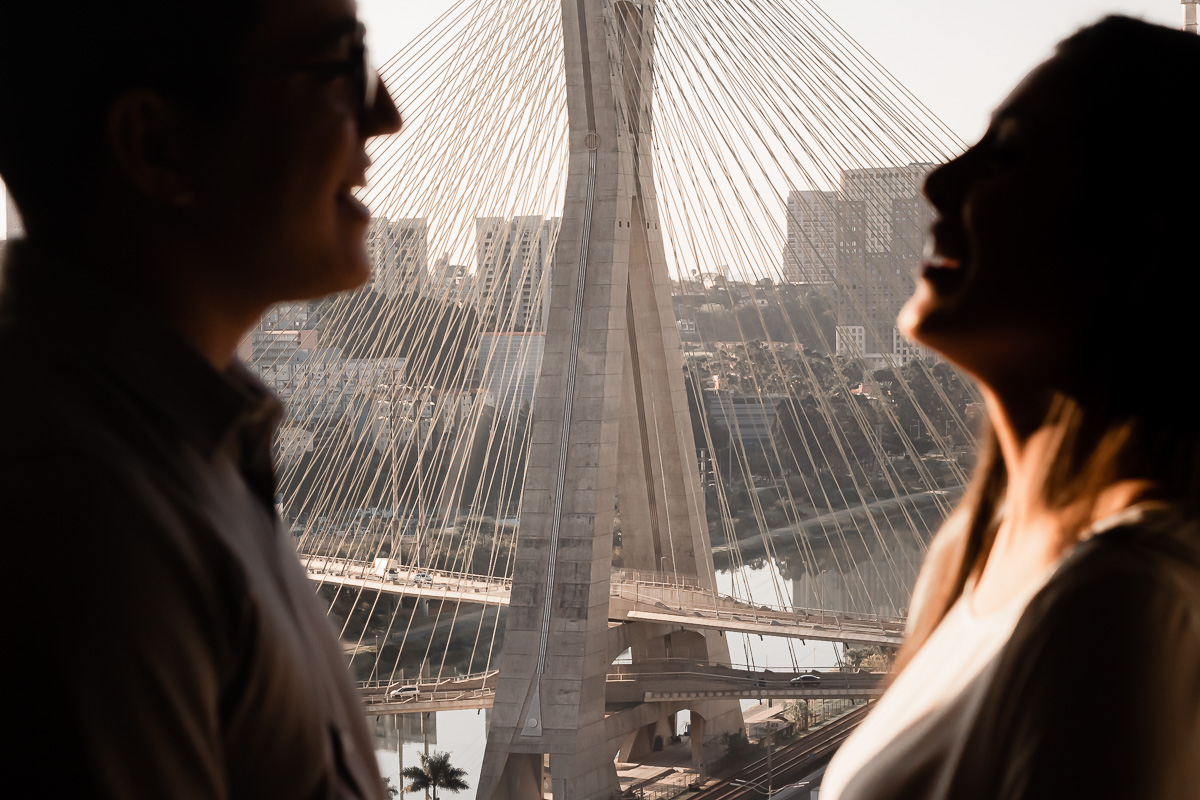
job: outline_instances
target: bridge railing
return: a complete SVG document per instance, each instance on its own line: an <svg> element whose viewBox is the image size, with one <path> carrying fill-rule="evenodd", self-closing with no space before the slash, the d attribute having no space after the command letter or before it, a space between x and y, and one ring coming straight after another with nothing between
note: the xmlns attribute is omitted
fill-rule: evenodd
<svg viewBox="0 0 1200 800"><path fill-rule="evenodd" d="M630 569L621 569L612 571L611 582L632 583L701 589L703 588L698 578L680 577L671 573Z"/></svg>
<svg viewBox="0 0 1200 800"><path fill-rule="evenodd" d="M688 659L650 659L634 663L630 662L617 662L611 665L608 674L610 680L635 680L639 678L680 676L718 677L735 680L770 681L791 681L794 677L802 675L816 675L832 683L871 682L884 673L860 672L834 668L825 670L771 670L760 666L737 664L723 664L718 662ZM804 688L821 688L815 683Z"/></svg>
<svg viewBox="0 0 1200 800"><path fill-rule="evenodd" d="M301 562L308 570L316 573L376 580L383 582L410 584L428 584L430 581L419 581L405 576L420 574L428 575L435 582L456 583L460 586L477 591L493 592L511 589L512 582L510 578L482 575L461 571L451 571L427 569L409 565L400 565L398 568L404 571L398 580L389 580L384 576L378 574L377 567L373 561L367 561L301 554Z"/></svg>
<svg viewBox="0 0 1200 800"><path fill-rule="evenodd" d="M785 605L755 604L730 595L724 595L691 585L640 580L617 580L614 572L614 579L610 584L610 597L626 597L632 593L634 601L662 605L674 592L677 611L697 612L732 621L750 621L765 624L777 623L781 614L817 626L825 625L836 627L867 627L902 632L906 624L906 618L897 616L875 615L837 610ZM685 593L712 598L712 605L699 605L693 597L684 598Z"/></svg>
<svg viewBox="0 0 1200 800"><path fill-rule="evenodd" d="M407 682L402 676L400 680L386 680L360 681L355 684L359 690L366 691L376 690L381 691L387 691L406 686L414 686L419 688L423 686L431 687L429 691L437 691L439 687L449 686L476 681L485 681L498 675L499 670L494 669L482 671L460 675L445 676L440 678L419 678Z"/></svg>
<svg viewBox="0 0 1200 800"><path fill-rule="evenodd" d="M456 702L489 700L494 697L496 691L492 688L476 688L453 691L441 690L425 692L416 692L395 697L384 695L376 701L376 706L380 705L401 707L406 704L411 704L437 702L451 703Z"/></svg>

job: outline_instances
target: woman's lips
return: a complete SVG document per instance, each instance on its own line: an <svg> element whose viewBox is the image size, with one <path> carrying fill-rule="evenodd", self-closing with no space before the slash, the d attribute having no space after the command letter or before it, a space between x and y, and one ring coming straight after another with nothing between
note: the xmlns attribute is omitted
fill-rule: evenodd
<svg viewBox="0 0 1200 800"><path fill-rule="evenodd" d="M366 205L352 195L351 191L344 191L339 193L338 198L338 202L342 209L359 222L369 222L371 218L371 211Z"/></svg>

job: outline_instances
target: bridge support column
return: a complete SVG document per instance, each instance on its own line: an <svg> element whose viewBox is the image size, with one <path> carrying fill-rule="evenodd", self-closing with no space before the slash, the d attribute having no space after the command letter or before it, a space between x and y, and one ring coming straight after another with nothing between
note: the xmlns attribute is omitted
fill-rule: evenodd
<svg viewBox="0 0 1200 800"><path fill-rule="evenodd" d="M620 503L628 567L712 588L713 567L688 407L651 165L650 135L654 2L562 0L570 153L565 205L552 274L551 307L536 406L505 640L478 796L492 800L526 800L536 758L549 753L555 800L608 800L618 788L614 760L625 736L637 727L654 724L662 709L641 705L606 718L613 508ZM723 639L699 637L706 661L728 661ZM736 700L709 719L741 722Z"/></svg>

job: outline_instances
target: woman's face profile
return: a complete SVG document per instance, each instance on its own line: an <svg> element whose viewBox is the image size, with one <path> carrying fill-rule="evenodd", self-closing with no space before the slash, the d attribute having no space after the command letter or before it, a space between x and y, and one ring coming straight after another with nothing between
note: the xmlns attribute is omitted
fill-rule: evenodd
<svg viewBox="0 0 1200 800"><path fill-rule="evenodd" d="M897 326L911 338L938 351L994 389L1051 380L1068 365L1080 338L1088 281L1086 264L1080 264L1078 241L1063 210L1081 201L1075 176L1086 166L1076 163L1064 109L1073 82L1069 68L1056 58L1035 69L996 110L986 134L978 143L928 176L924 190L937 213L914 294L902 309Z"/></svg>

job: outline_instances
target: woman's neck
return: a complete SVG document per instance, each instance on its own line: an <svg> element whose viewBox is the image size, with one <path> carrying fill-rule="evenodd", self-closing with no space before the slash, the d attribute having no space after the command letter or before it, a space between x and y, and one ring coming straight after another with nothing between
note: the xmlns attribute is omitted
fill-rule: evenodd
<svg viewBox="0 0 1200 800"><path fill-rule="evenodd" d="M1090 524L1127 508L1153 494L1153 484L1143 480L1121 479L1101 488L1095 494L1064 502L1046 495L1048 467L1055 459L1062 440L1061 432L1046 423L1048 404L1040 408L1026 406L1015 408L990 395L987 399L989 415L1007 473L1004 511L973 597L973 606L979 614L1000 607L1012 597L1026 589L1030 581L1041 575Z"/></svg>

